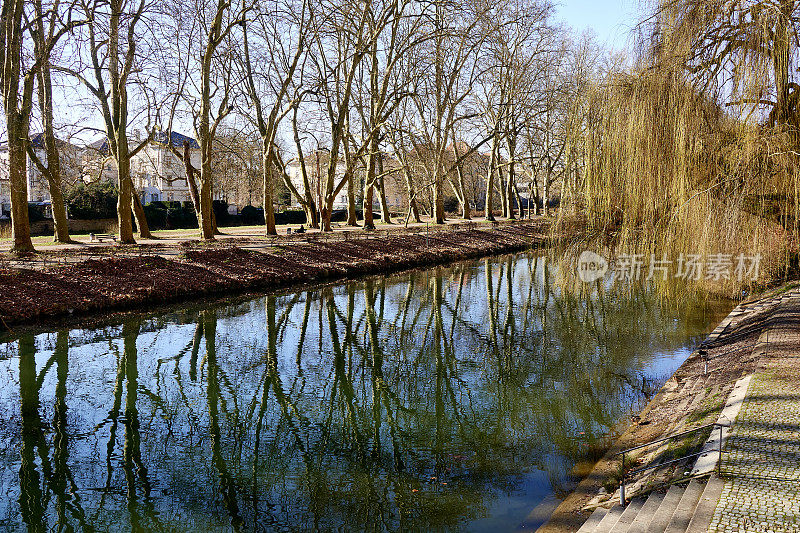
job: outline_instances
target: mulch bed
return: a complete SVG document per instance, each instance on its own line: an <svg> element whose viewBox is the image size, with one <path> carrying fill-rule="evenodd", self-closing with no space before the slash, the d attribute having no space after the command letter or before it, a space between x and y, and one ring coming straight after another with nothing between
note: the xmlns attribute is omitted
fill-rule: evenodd
<svg viewBox="0 0 800 533"><path fill-rule="evenodd" d="M468 230L433 233L429 236L408 234L375 238L361 238L335 242L313 242L280 247L273 252L266 253L233 247L204 250L187 250L179 259L173 260L158 256L92 259L67 266L44 269L0 269L0 319L4 327L72 315L121 310L152 304L160 304L212 295L229 294L251 290L267 290L295 284L329 280L365 274L373 274L521 250L545 242L545 227L542 222L521 223L485 230Z"/></svg>

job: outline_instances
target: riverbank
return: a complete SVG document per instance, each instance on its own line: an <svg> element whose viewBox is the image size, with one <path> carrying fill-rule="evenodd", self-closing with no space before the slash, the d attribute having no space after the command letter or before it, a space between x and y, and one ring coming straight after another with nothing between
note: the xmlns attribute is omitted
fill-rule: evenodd
<svg viewBox="0 0 800 533"><path fill-rule="evenodd" d="M599 506L609 507L619 500L617 489L621 473L620 459L613 456L620 451L717 421L727 398L738 380L755 372L763 358L759 339L770 325L774 314L783 306L782 295L798 284L794 282L772 290L737 306L706 339L707 360L696 351L685 361L639 414L626 421L613 445L577 487L556 509L547 523L538 529L538 533L563 533L577 531L593 509ZM644 494L662 486L686 479L692 459L663 468L659 468L633 477L626 482L628 498ZM633 457L626 466L628 471L650 464L692 454L700 450L707 435L697 434L684 439L659 446Z"/></svg>
<svg viewBox="0 0 800 533"><path fill-rule="evenodd" d="M59 255L43 256L31 258L29 268L19 261L9 262L0 270L0 289L4 296L0 304L0 318L3 328L101 312L109 312L212 296L228 296L248 291L283 288L298 284L336 280L359 275L391 272L406 269L523 250L547 243L548 222L542 219L486 226L456 225L437 231L398 232L345 234L344 238L329 240L318 234L311 234L299 239L262 241L231 239L209 245L182 242L170 247L159 246L107 247L95 250L96 255L87 257L84 250L62 250Z"/></svg>

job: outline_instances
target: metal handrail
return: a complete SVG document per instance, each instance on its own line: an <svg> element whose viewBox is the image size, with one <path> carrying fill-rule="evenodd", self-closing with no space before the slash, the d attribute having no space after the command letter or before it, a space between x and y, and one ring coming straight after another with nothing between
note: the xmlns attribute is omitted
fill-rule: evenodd
<svg viewBox="0 0 800 533"><path fill-rule="evenodd" d="M722 437L722 428L730 428L730 424L714 422L659 439L643 444L623 450L612 455L612 457L622 456L621 465L622 477L620 481L620 505L626 506L625 487L626 476L625 465L625 455L631 452L678 438L710 428L719 428L718 451L719 455L717 465L718 474L721 467L723 446ZM629 473L632 475L656 468L664 466L691 458L700 456L707 452L701 451L697 453L676 458L666 462L658 462L636 470Z"/></svg>

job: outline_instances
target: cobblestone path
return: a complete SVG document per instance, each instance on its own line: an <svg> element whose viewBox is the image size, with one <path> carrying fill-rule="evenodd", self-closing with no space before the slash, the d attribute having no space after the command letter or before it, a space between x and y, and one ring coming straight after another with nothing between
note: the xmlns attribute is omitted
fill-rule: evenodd
<svg viewBox="0 0 800 533"><path fill-rule="evenodd" d="M733 426L723 457L722 469L726 482L709 530L716 532L800 532L800 299L792 293L776 310L768 322L756 348L759 359L758 369L752 380L741 410Z"/></svg>

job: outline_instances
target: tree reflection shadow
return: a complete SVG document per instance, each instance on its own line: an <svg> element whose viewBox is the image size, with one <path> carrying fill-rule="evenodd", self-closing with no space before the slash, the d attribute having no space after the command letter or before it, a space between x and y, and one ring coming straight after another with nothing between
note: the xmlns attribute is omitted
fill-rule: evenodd
<svg viewBox="0 0 800 533"><path fill-rule="evenodd" d="M305 291L186 311L167 317L131 317L116 329L71 332L83 358L92 353L104 355L85 364L70 353L70 332L57 332L52 354L37 373L35 336L18 339L20 424L19 513L28 530L65 529L91 530L93 525L121 523L133 530L264 529L454 529L482 517L509 494L520 492L527 477L544 486L538 493L569 489L571 468L645 393L641 383L652 378L652 353L679 349L710 320L679 319L643 287L620 294L599 289L588 295L556 283L560 266L549 257L522 254ZM71 412L84 416L101 410L105 419L93 425L77 416L75 428L68 428ZM41 418L52 408L51 426ZM110 378L91 378L93 370Z"/></svg>

